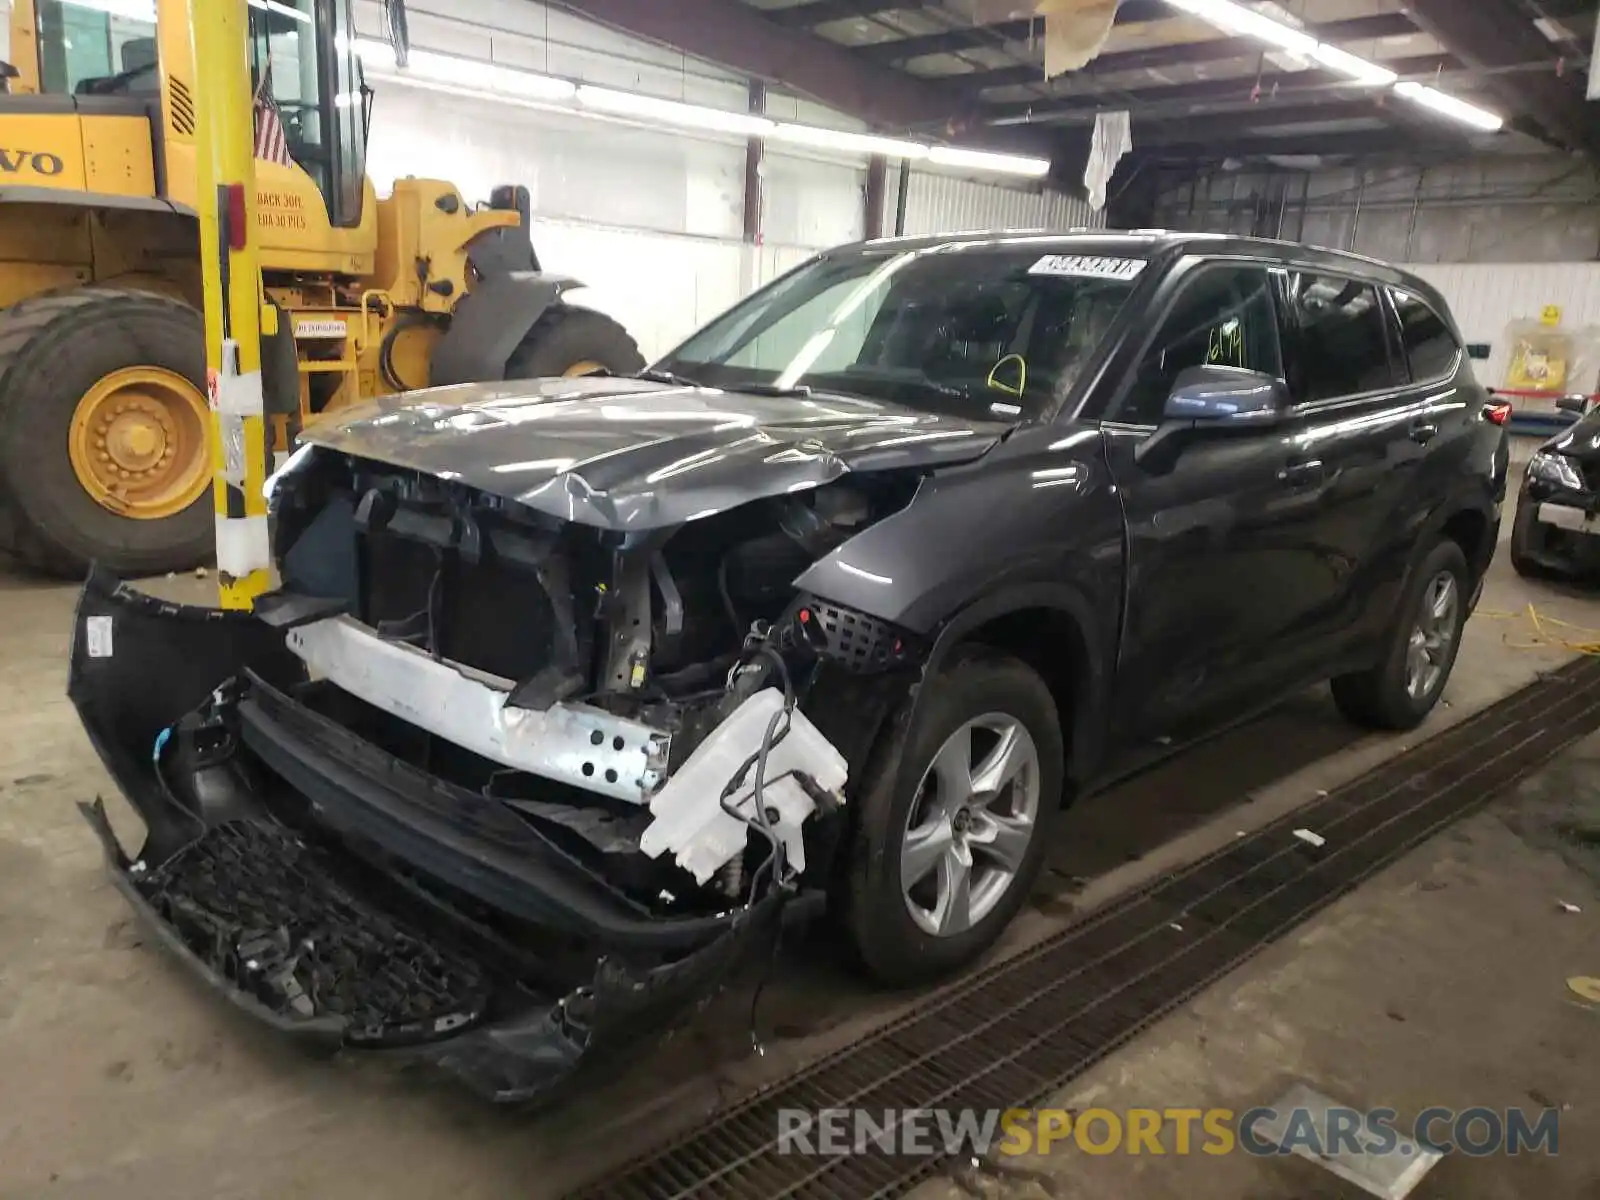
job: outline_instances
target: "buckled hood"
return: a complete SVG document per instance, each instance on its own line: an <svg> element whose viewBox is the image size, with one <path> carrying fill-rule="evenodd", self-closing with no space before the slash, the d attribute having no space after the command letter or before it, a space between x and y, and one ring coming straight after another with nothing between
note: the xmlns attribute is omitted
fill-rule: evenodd
<svg viewBox="0 0 1600 1200"><path fill-rule="evenodd" d="M871 400L824 394L771 396L606 377L451 386L390 397L309 426L302 440L336 451L457 481L567 520L608 528L649 529L703 517L757 499L823 485L847 473L936 466L978 459L998 442L1008 425L921 412Z"/></svg>

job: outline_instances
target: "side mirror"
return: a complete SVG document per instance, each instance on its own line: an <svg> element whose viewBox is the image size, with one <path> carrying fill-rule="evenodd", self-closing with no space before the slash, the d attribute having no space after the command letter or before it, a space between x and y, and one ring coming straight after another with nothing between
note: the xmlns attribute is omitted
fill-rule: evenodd
<svg viewBox="0 0 1600 1200"><path fill-rule="evenodd" d="M1224 366L1201 366L1187 369L1180 373L1165 405L1164 421L1197 422L1197 430L1212 427L1260 427L1274 423L1279 419L1286 397L1280 380L1260 372Z"/></svg>
<svg viewBox="0 0 1600 1200"><path fill-rule="evenodd" d="M1239 368L1212 365L1188 368L1180 373L1165 404L1162 425L1140 445L1134 456L1147 470L1158 473L1171 469L1185 443L1208 434L1268 429L1280 423L1288 396L1281 381L1265 373Z"/></svg>
<svg viewBox="0 0 1600 1200"><path fill-rule="evenodd" d="M1556 408L1560 411L1574 414L1581 417L1587 412L1588 398L1582 395L1567 395L1558 398L1555 403Z"/></svg>

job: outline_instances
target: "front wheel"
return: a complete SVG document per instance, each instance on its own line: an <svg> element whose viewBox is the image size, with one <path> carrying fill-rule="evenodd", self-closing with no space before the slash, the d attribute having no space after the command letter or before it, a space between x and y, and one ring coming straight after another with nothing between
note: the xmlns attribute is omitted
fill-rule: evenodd
<svg viewBox="0 0 1600 1200"><path fill-rule="evenodd" d="M1034 670L1012 658L980 650L966 650L925 685L920 705L898 716L887 752L876 754L857 803L862 806L850 856L845 907L847 930L862 962L875 979L893 985L909 984L953 971L991 946L1024 903L1040 869L1060 802L1064 767L1063 737L1051 692Z"/></svg>
<svg viewBox="0 0 1600 1200"><path fill-rule="evenodd" d="M87 286L25 300L0 313L0 527L9 532L7 548L31 566L56 574L79 577L92 560L119 575L142 575L195 566L212 557L214 537L204 332L200 313L184 303L146 292Z"/></svg>
<svg viewBox="0 0 1600 1200"><path fill-rule="evenodd" d="M1437 705L1454 666L1468 612L1469 572L1463 552L1455 542L1444 539L1433 548L1420 565L1399 607L1396 623L1391 628L1384 659L1373 670L1333 679L1332 694L1343 715L1358 725L1381 730L1409 730L1421 724Z"/></svg>

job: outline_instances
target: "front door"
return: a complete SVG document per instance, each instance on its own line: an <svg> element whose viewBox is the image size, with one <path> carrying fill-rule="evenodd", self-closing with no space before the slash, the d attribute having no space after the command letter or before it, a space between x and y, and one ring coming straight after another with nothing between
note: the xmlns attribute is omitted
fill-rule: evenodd
<svg viewBox="0 0 1600 1200"><path fill-rule="evenodd" d="M1135 456L1139 445L1154 432L1179 372L1198 365L1221 364L1282 376L1278 323L1267 271L1256 265L1215 263L1192 265L1105 427L1109 467L1119 490L1129 536L1125 550L1128 586L1115 709L1120 740L1135 746L1160 737L1188 738L1275 696L1292 681L1285 638L1308 610L1325 602L1326 581L1316 566L1317 546L1323 536L1322 467L1297 449L1291 420L1272 429L1202 435L1189 442L1169 470L1146 469Z"/></svg>

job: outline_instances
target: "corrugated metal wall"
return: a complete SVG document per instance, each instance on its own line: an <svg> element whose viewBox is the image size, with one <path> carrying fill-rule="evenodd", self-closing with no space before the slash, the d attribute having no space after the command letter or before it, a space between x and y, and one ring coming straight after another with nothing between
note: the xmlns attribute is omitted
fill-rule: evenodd
<svg viewBox="0 0 1600 1200"><path fill-rule="evenodd" d="M1426 167L1344 168L1320 171L1221 171L1165 182L1158 205L1158 223L1171 228L1276 236L1361 253L1388 261L1509 263L1590 261L1600 258L1600 177L1584 162L1552 155L1540 158L1485 157Z"/></svg>
<svg viewBox="0 0 1600 1200"><path fill-rule="evenodd" d="M1104 228L1104 214L1095 212L1086 201L1040 186L1000 186L976 183L967 179L931 171L913 170L909 178L905 231L909 235L970 230ZM893 230L897 177L891 174L885 228Z"/></svg>
<svg viewBox="0 0 1600 1200"><path fill-rule="evenodd" d="M1515 320L1538 320L1545 306L1554 305L1563 309L1562 327L1578 330L1591 329L1600 337L1600 263L1530 264L1414 264L1409 268L1433 284L1446 297L1468 341L1489 343L1492 351L1488 361L1475 364L1481 382L1493 387L1503 384L1510 354L1507 325ZM1593 391L1600 387L1595 369L1570 383L1573 388Z"/></svg>

